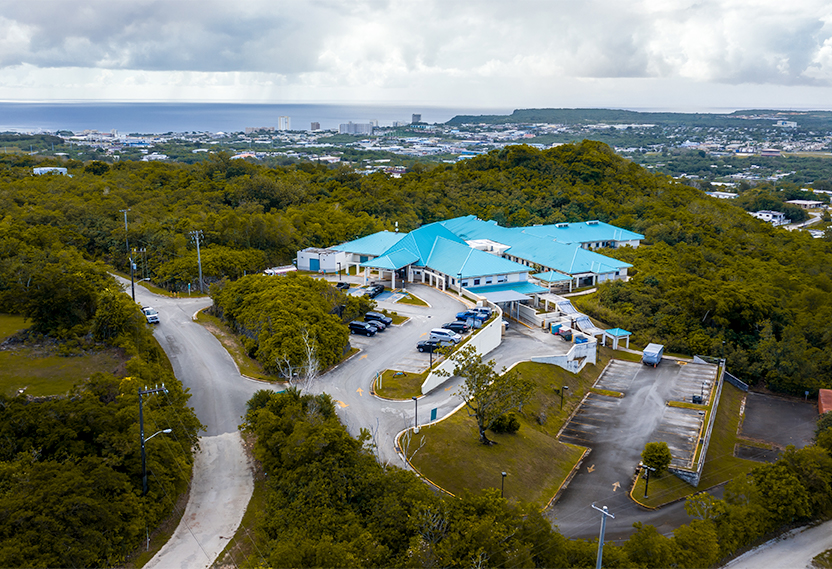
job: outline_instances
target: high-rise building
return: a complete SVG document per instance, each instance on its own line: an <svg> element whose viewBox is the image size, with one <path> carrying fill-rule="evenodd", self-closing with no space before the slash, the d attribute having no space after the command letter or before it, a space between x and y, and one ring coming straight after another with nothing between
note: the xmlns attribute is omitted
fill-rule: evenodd
<svg viewBox="0 0 832 569"><path fill-rule="evenodd" d="M412 114L412 119L411 124L413 124L420 123L422 119L421 114L414 114L416 113Z"/></svg>
<svg viewBox="0 0 832 569"><path fill-rule="evenodd" d="M354 123L350 121L344 124L345 123L340 124L339 131L340 134L373 134L373 125L369 123Z"/></svg>
<svg viewBox="0 0 832 569"><path fill-rule="evenodd" d="M310 130L314 131L319 130L320 130L321 127L319 122L311 122L311 126Z"/></svg>
<svg viewBox="0 0 832 569"><path fill-rule="evenodd" d="M278 131L286 131L291 130L290 117L286 116L278 116Z"/></svg>

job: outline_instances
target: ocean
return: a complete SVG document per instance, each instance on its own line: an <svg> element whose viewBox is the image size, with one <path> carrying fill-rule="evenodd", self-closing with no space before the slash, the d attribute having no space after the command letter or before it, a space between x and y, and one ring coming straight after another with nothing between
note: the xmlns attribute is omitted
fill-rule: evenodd
<svg viewBox="0 0 832 569"><path fill-rule="evenodd" d="M378 119L380 126L392 126L393 121L405 121L409 123L413 114L420 114L424 123L443 123L460 114L510 114L514 109L500 108L485 109L440 107L413 105L404 106L384 105L267 104L203 103L142 103L96 102L38 103L0 102L0 132L41 132L97 130L103 132L117 131L121 134L157 134L171 132L239 132L248 127L277 127L279 116L289 116L291 130L309 130L312 122L318 122L323 129L337 129L342 122L363 123Z"/></svg>

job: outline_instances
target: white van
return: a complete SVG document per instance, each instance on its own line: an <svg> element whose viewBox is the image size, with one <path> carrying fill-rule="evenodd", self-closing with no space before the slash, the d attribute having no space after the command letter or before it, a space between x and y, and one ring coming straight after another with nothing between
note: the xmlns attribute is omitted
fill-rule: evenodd
<svg viewBox="0 0 832 569"><path fill-rule="evenodd" d="M439 340L443 342L451 342L454 344L458 344L462 338L460 334L456 333L451 330L442 328L435 328L430 331L430 339L434 339Z"/></svg>

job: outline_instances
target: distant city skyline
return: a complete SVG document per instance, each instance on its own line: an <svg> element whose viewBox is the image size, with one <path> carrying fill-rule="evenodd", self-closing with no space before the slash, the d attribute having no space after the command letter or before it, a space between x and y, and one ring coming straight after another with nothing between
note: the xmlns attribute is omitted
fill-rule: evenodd
<svg viewBox="0 0 832 569"><path fill-rule="evenodd" d="M23 3L0 0L0 101L134 101L430 105L477 108L571 107L714 112L745 108L832 109L832 4L819 0L786 3L772 0L645 0L622 3L615 0L438 1L376 0L278 2L259 0L232 3L209 0L166 2L143 0L126 3L92 0L69 2Z"/></svg>

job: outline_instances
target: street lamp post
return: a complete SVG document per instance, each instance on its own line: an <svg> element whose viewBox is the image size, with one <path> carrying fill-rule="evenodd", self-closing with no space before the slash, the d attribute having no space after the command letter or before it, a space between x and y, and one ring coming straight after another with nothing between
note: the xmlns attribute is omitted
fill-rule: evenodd
<svg viewBox="0 0 832 569"><path fill-rule="evenodd" d="M648 498L649 476L651 471L655 472L656 469L646 465L642 465L642 469L644 470L645 474L645 489L644 498Z"/></svg>
<svg viewBox="0 0 832 569"><path fill-rule="evenodd" d="M337 263L338 269L338 280L341 281L341 262Z"/></svg>
<svg viewBox="0 0 832 569"><path fill-rule="evenodd" d="M461 280L461 271L457 276L458 293L461 297L461 289L462 285Z"/></svg>
<svg viewBox="0 0 832 569"><path fill-rule="evenodd" d="M128 261L130 265L131 283L131 287L132 299L135 303L135 290L133 268L133 259L130 250L129 246L128 227L127 214L130 210L130 208L126 208L128 209L118 210L124 214L125 228L125 238L126 252L128 256Z"/></svg>
<svg viewBox="0 0 832 569"><path fill-rule="evenodd" d="M607 506L603 506L603 508L597 508L593 502L592 508L602 513L601 520L601 525L598 549L596 567L596 569L602 569L602 559L604 539L605 529L607 516L614 519L614 514L609 513Z"/></svg>
<svg viewBox="0 0 832 569"><path fill-rule="evenodd" d="M167 391L163 384L161 388L155 387L152 389L138 390L139 400L140 439L141 445L142 479L142 496L146 495L148 490L147 481L146 458L145 443L153 437L162 432L169 433L170 429L163 430L156 433L145 439L144 435L143 420L143 395L146 395L161 392L167 392Z"/></svg>
<svg viewBox="0 0 832 569"><path fill-rule="evenodd" d="M501 498L505 497L504 496L504 482L507 475L507 472L503 471L501 473Z"/></svg>
<svg viewBox="0 0 832 569"><path fill-rule="evenodd" d="M564 390L568 390L568 386L565 386L565 385L561 387L560 392L561 399L560 404L560 409L562 412L563 406L564 394Z"/></svg>
<svg viewBox="0 0 832 569"><path fill-rule="evenodd" d="M412 399L414 402L414 409L415 413L414 420L414 433L418 433L419 430L418 425L418 400L416 396L413 396Z"/></svg>

